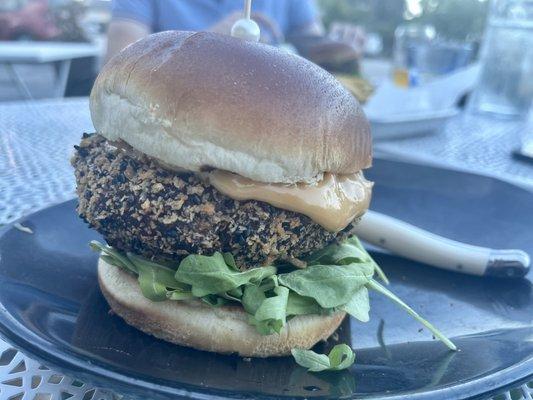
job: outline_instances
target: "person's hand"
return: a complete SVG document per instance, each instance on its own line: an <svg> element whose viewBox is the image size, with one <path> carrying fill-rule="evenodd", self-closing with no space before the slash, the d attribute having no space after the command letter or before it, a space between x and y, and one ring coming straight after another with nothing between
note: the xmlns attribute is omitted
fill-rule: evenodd
<svg viewBox="0 0 533 400"><path fill-rule="evenodd" d="M347 44L351 46L357 54L359 58L363 55L365 47L366 41L366 35L365 31L363 27L348 23L334 22L331 26L330 31L328 36L333 40Z"/></svg>

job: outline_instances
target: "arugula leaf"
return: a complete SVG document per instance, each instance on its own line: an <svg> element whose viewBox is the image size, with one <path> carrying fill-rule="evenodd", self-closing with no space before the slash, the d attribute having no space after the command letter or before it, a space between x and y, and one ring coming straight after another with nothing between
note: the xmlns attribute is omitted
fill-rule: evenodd
<svg viewBox="0 0 533 400"><path fill-rule="evenodd" d="M377 282L372 279L369 283L369 287L375 290L381 294L387 297L398 305L402 308L409 314L426 327L439 339L450 349L455 351L458 348L453 343L436 328L433 325L423 318L404 302L394 294L386 288Z"/></svg>
<svg viewBox="0 0 533 400"><path fill-rule="evenodd" d="M305 315L312 314L323 314L324 310L313 298L309 297L305 297L300 295L293 291L290 290L287 305L287 316Z"/></svg>
<svg viewBox="0 0 533 400"><path fill-rule="evenodd" d="M265 291L260 288L259 286L251 284L247 284L244 288L242 299L243 308L244 308L246 312L252 315L256 315L255 314L263 302L266 298Z"/></svg>
<svg viewBox="0 0 533 400"><path fill-rule="evenodd" d="M93 240L89 244L90 248L94 251L100 252L105 256L104 260L109 263L116 266L121 267L128 270L133 273L137 274L138 273L137 269L126 256L109 246L105 245Z"/></svg>
<svg viewBox="0 0 533 400"><path fill-rule="evenodd" d="M283 326L282 322L278 320L259 321L251 314L248 319L249 324L255 327L256 331L260 334L265 336L280 332Z"/></svg>
<svg viewBox="0 0 533 400"><path fill-rule="evenodd" d="M370 261L373 263L375 271L381 280L387 285L391 284L386 275L379 265L371 258L370 257Z"/></svg>
<svg viewBox="0 0 533 400"><path fill-rule="evenodd" d="M243 289L242 287L238 287L236 288L231 290L227 292L228 295L235 298L241 299L241 298L243 295Z"/></svg>
<svg viewBox="0 0 533 400"><path fill-rule="evenodd" d="M273 293L268 297L261 287L254 285L246 285L243 297L243 305L246 311L250 314L249 323L255 326L259 333L266 335L280 332L282 328L286 323L287 311L287 306L289 295L289 289L278 285L269 291Z"/></svg>
<svg viewBox="0 0 533 400"><path fill-rule="evenodd" d="M319 354L311 350L297 349L291 349L291 353L295 360L297 364L305 368L309 371L313 372L317 372L329 370L331 366L330 361L328 356L324 354Z"/></svg>
<svg viewBox="0 0 533 400"><path fill-rule="evenodd" d="M201 300L210 305L214 307L218 307L229 304L229 300L217 295L207 295L203 297L201 297Z"/></svg>
<svg viewBox="0 0 533 400"><path fill-rule="evenodd" d="M138 281L140 285L141 290L144 296L153 301L162 301L167 300L167 290L166 286L157 280L156 274L156 270L147 266L143 264L137 265L139 274L138 277Z"/></svg>
<svg viewBox="0 0 533 400"><path fill-rule="evenodd" d="M175 275L176 280L191 285L193 295L197 297L203 297L207 295L227 292L249 283L260 283L263 279L276 274L276 268L271 266L251 269L243 272L236 270L228 265L222 254L217 252L213 256L191 255L182 260Z"/></svg>
<svg viewBox="0 0 533 400"><path fill-rule="evenodd" d="M128 268L123 264L115 258L104 253L104 254L99 255L101 256L99 257L107 263L115 266L120 268L128 270Z"/></svg>
<svg viewBox="0 0 533 400"><path fill-rule="evenodd" d="M364 248L357 236L352 236L341 243L330 245L308 257L305 261L310 265L315 265L319 264L328 265L338 265L354 263L370 263L380 278L384 283L389 284L388 278L386 276L383 271Z"/></svg>
<svg viewBox="0 0 533 400"><path fill-rule="evenodd" d="M395 302L426 327L452 350L456 350L456 346L433 326L387 289L371 278L375 271L386 282L386 278L355 236L343 243L331 245L308 258L308 268L277 275L276 267L262 267L240 272L231 253L216 253L212 256L190 255L183 260L176 271L171 262L154 262L130 253L124 254L109 246L93 241L89 244L92 249L101 253L101 257L107 262L137 275L140 286L144 296L154 301L190 299L196 297L213 306L219 306L239 301L250 316L249 320L262 335L279 332L286 323L286 319L296 315L317 314L322 315L341 309L363 322L369 319L369 301L367 288L371 288ZM329 368L344 368L344 364L351 364L350 355L345 348L332 354ZM298 353L302 358L313 359L319 364L325 359L321 356L311 353Z"/></svg>
<svg viewBox="0 0 533 400"><path fill-rule="evenodd" d="M265 331L280 333L281 329L286 324L286 311L289 293L289 289L285 287L280 286L273 288L274 296L266 298L261 304L255 313L254 318L253 316L254 325L261 326L261 329Z"/></svg>
<svg viewBox="0 0 533 400"><path fill-rule="evenodd" d="M228 266L236 271L239 271L238 267L237 267L233 254L228 252L223 253L224 262L228 265Z"/></svg>
<svg viewBox="0 0 533 400"><path fill-rule="evenodd" d="M176 300L176 301L189 299L194 298L194 297L190 291L185 291L180 289L177 289L173 290L167 291L166 295L169 300Z"/></svg>
<svg viewBox="0 0 533 400"><path fill-rule="evenodd" d="M363 322L369 322L369 313L370 307L368 289L365 287L361 287L352 297L349 302L339 308L344 311L345 311L352 316L357 319Z"/></svg>
<svg viewBox="0 0 533 400"><path fill-rule="evenodd" d="M263 280L260 285L261 289L265 292L274 288L275 287L279 286L278 278L277 275L271 275Z"/></svg>
<svg viewBox="0 0 533 400"><path fill-rule="evenodd" d="M241 303L241 297L239 296L235 296L235 295L231 293L235 291L227 291L229 292L217 294L219 296L227 300L239 303Z"/></svg>
<svg viewBox="0 0 533 400"><path fill-rule="evenodd" d="M278 279L280 284L289 288L302 296L310 297L316 300L318 304L324 308L331 308L341 306L349 302L358 290L366 284L372 278L373 272L373 266L369 263L350 263L352 264L328 266L330 265L315 265L288 273L278 275Z"/></svg>
<svg viewBox="0 0 533 400"><path fill-rule="evenodd" d="M175 270L171 268L151 261L139 256L135 255L131 253L127 253L128 258L136 267L138 270L141 266L145 269L152 269L153 271L154 280L168 288L175 289L190 290L189 286L177 281L174 276L175 274Z"/></svg>
<svg viewBox="0 0 533 400"><path fill-rule="evenodd" d="M175 272L173 269L153 262L131 253L126 253L127 257L134 266L138 272L138 280L142 292L144 296L153 301L163 301L172 297L174 299L186 296L190 293L189 287L175 280L174 276ZM173 289L170 293L168 289Z"/></svg>
<svg viewBox="0 0 533 400"><path fill-rule="evenodd" d="M366 250L361 243L358 237L354 235L347 240L350 242L361 251L364 255L363 261L372 263L374 267L375 272L386 285L389 285L390 283L387 277L384 272L381 268L374 260Z"/></svg>
<svg viewBox="0 0 533 400"><path fill-rule="evenodd" d="M316 265L320 264L325 265L337 265L361 262L367 262L368 258L366 252L358 240L354 236L349 238L341 243L334 243L315 253L306 259L308 265Z"/></svg>
<svg viewBox="0 0 533 400"><path fill-rule="evenodd" d="M189 287L175 280L174 275L175 271L170 268L148 260L136 255L129 253L125 255L108 246L102 244L96 241L91 241L90 246L93 250L101 252L103 260L111 264L128 270L137 275L141 290L144 296L153 301L162 301L168 299L181 300L193 297Z"/></svg>
<svg viewBox="0 0 533 400"><path fill-rule="evenodd" d="M338 344L331 350L328 356L331 366L331 370L340 370L349 368L353 364L355 360L355 355L352 349L346 344Z"/></svg>
<svg viewBox="0 0 533 400"><path fill-rule="evenodd" d="M336 371L349 368L355 362L355 355L352 349L347 344L338 344L330 351L329 355L319 354L311 350L297 349L292 349L291 352L296 362L301 366L311 372L332 371Z"/></svg>

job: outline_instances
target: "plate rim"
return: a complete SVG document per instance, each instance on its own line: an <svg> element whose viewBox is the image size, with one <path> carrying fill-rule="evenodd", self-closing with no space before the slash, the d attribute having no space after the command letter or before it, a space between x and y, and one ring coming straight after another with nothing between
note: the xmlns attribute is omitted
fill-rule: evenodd
<svg viewBox="0 0 533 400"><path fill-rule="evenodd" d="M385 125L397 124L416 123L421 122L434 121L451 118L459 114L460 109L456 107L451 107L442 109L425 111L421 113L414 113L392 114L381 116L368 116L370 123Z"/></svg>

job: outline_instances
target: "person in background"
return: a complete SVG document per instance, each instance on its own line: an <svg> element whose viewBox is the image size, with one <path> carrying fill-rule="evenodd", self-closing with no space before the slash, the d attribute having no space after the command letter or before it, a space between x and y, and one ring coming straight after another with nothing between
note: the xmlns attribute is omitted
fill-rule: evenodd
<svg viewBox="0 0 533 400"><path fill-rule="evenodd" d="M108 32L108 43L106 61L128 45L152 33L168 30L210 31L229 35L232 26L236 20L242 17L243 0L114 0L112 4L112 18ZM262 42L274 45L290 43L304 56L331 70L357 69L357 60L360 55L354 42L348 43L340 38L332 40L324 36L324 31L314 0L254 0L253 5L253 19L260 25ZM344 36L352 42L352 33Z"/></svg>

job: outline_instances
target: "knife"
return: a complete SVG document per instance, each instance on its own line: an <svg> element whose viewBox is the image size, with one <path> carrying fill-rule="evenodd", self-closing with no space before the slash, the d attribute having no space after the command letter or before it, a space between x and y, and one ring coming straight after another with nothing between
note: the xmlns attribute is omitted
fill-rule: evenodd
<svg viewBox="0 0 533 400"><path fill-rule="evenodd" d="M516 249L494 249L471 245L448 239L424 230L398 219L376 212L368 210L356 226L353 232L362 240L402 257L443 269L479 276L508 277L518 278L523 277L529 272L530 258L526 252Z"/></svg>

